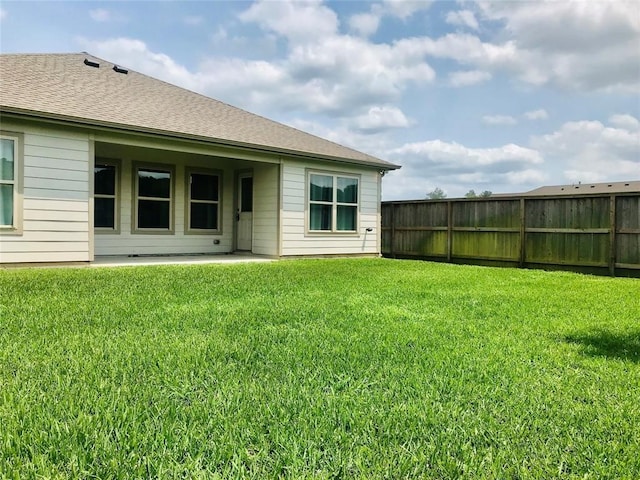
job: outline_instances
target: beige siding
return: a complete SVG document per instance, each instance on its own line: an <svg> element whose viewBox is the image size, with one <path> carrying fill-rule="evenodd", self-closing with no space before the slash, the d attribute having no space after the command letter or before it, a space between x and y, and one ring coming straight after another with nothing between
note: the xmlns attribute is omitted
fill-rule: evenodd
<svg viewBox="0 0 640 480"><path fill-rule="evenodd" d="M379 173L372 169L361 169L320 162L312 164L302 162L288 161L283 164L282 191L282 248L281 252L282 256L295 255L315 255L378 254L380 250L378 241L379 219ZM360 175L360 195L359 228L356 234L319 234L306 232L306 173L308 169L338 173ZM372 228L372 232L367 232L366 228Z"/></svg>
<svg viewBox="0 0 640 480"><path fill-rule="evenodd" d="M254 200L253 223L253 253L274 256L278 255L278 201L279 169L278 165L261 165L254 167Z"/></svg>
<svg viewBox="0 0 640 480"><path fill-rule="evenodd" d="M53 127L35 127L3 122L2 130L24 133L23 184L23 230L21 235L0 234L0 263L83 261L90 261L89 235L89 199L88 182L90 166L90 144L89 135Z"/></svg>
<svg viewBox="0 0 640 480"><path fill-rule="evenodd" d="M205 155L196 150L183 151L161 148L165 145L158 142L158 148L98 141L94 145L89 134L77 130L54 127L38 127L6 122L1 128L6 131L21 132L24 136L22 234L0 233L0 263L23 262L78 262L91 261L95 255L194 254L228 253L234 250L236 182L238 171L254 171L253 252L257 254L282 255L379 254L379 173L374 169L351 167L329 162L314 162L287 159L278 164L266 155L264 163L238 158L224 158L218 150ZM360 200L358 231L354 234L318 234L306 232L306 182L308 169L358 175ZM166 165L174 171L173 232L166 234L133 233L133 170L136 163ZM207 168L222 174L221 197L221 233L193 234L185 232L187 200L186 173L188 168ZM94 156L118 160L120 171L118 195L119 211L119 228L117 232L93 232L92 189Z"/></svg>
<svg viewBox="0 0 640 480"><path fill-rule="evenodd" d="M109 151L109 146L97 149L96 155L120 159L121 175L119 206L120 220L120 233L103 233L97 230L94 237L96 256L113 255L193 254L205 254L226 253L232 251L234 221L233 197L234 181L233 161L195 156L173 152L144 149L121 149L117 152ZM134 222L133 215L134 180L132 176L135 161L160 166L164 165L174 168L174 190L172 210L174 215L174 232L165 234L133 233ZM189 167L210 169L222 174L221 197L221 233L209 234L193 234L185 232L187 200L186 171Z"/></svg>

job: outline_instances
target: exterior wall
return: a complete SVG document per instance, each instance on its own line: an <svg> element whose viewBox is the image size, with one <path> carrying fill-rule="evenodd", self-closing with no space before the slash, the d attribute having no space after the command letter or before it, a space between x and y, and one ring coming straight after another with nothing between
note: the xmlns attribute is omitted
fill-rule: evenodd
<svg viewBox="0 0 640 480"><path fill-rule="evenodd" d="M24 136L23 177L23 214L21 234L10 234L0 230L0 263L90 261L91 252L90 241L90 221L89 180L92 173L92 143L88 134L52 127L36 127L21 123L13 124L3 119L2 131L21 132Z"/></svg>
<svg viewBox="0 0 640 480"><path fill-rule="evenodd" d="M282 171L281 256L316 255L380 254L379 234L380 228L380 191L379 187L380 177L378 170L346 166L327 162L306 162L290 160L283 162ZM337 233L323 234L307 232L307 194L306 190L307 170L360 175L359 191L360 198L358 231L354 233ZM371 228L372 232L367 232L366 228Z"/></svg>
<svg viewBox="0 0 640 480"><path fill-rule="evenodd" d="M253 168L254 205L253 212L253 246L252 253L275 256L279 255L279 240L278 235L279 213L279 165L260 165Z"/></svg>
<svg viewBox="0 0 640 480"><path fill-rule="evenodd" d="M120 231L116 233L95 231L95 256L116 255L183 254L227 253L233 251L234 207L234 160L155 149L129 147L121 145L99 143L96 148L96 157L114 159L120 162L120 197L119 201ZM134 233L134 169L136 163L173 167L175 173L173 201L174 227L173 233ZM220 211L221 233L185 233L187 198L186 173L188 168L202 168L209 169L221 174L221 207Z"/></svg>
<svg viewBox="0 0 640 480"><path fill-rule="evenodd" d="M0 231L0 263L93 261L94 256L117 255L227 253L235 249L236 172L252 170L254 180L253 253L274 256L380 254L380 175L375 168L362 168L330 162L282 159L272 155L244 150L214 149L206 145L125 134L95 132L69 127L3 119L2 131L23 134L24 155L22 159L23 187L22 232L18 234ZM306 174L309 169L334 173L354 174L359 177L359 209L358 232L322 234L307 232ZM172 233L133 233L134 167L136 163L171 166L174 173L174 192L173 201L174 227ZM222 174L220 224L220 233L193 234L185 232L186 206L186 172L188 168L207 168ZM95 157L116 160L119 166L118 210L120 228L115 232L102 232L93 230L93 167Z"/></svg>

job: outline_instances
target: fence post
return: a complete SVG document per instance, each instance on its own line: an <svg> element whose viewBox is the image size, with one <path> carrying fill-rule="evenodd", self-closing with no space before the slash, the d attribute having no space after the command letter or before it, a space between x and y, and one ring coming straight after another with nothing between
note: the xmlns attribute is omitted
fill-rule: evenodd
<svg viewBox="0 0 640 480"><path fill-rule="evenodd" d="M521 196L520 201L520 243L519 264L520 268L524 267L525 262L526 258L526 205L525 198Z"/></svg>
<svg viewBox="0 0 640 480"><path fill-rule="evenodd" d="M452 201L448 200L447 203L447 262L451 262L452 256L452 226L453 228L452 221Z"/></svg>
<svg viewBox="0 0 640 480"><path fill-rule="evenodd" d="M390 207L390 231L391 229L390 236L391 236L390 241L390 252L391 258L395 258L395 250L394 246L395 242L395 218L394 213L396 204L391 202Z"/></svg>
<svg viewBox="0 0 640 480"><path fill-rule="evenodd" d="M616 252L616 196L612 194L610 197L609 222L609 236L610 240L609 265L609 272L611 276L615 276Z"/></svg>

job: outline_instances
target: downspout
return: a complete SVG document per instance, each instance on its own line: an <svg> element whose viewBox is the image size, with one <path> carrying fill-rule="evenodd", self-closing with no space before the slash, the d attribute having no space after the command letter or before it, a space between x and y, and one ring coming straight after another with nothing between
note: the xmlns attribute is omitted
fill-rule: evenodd
<svg viewBox="0 0 640 480"><path fill-rule="evenodd" d="M92 263L95 259L95 242L94 221L95 223L94 214L94 196L95 192L94 179L95 157L95 145L94 134L88 134L88 191L88 261Z"/></svg>
<svg viewBox="0 0 640 480"><path fill-rule="evenodd" d="M282 197L283 191L283 168L284 162L282 156L279 156L278 171L278 181L277 204L277 257L282 257L283 248L282 243L283 234L282 233L283 201Z"/></svg>

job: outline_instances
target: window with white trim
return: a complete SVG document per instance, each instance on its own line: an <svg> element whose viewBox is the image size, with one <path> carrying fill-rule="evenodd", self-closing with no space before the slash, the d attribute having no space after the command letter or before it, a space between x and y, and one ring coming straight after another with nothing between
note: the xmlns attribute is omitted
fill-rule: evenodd
<svg viewBox="0 0 640 480"><path fill-rule="evenodd" d="M119 165L114 161L110 161L102 159L96 159L94 167L94 226L97 232L116 232L119 228L118 209L119 197L118 199L119 181Z"/></svg>
<svg viewBox="0 0 640 480"><path fill-rule="evenodd" d="M139 166L135 170L135 229L139 232L173 232L173 190L174 172L172 168Z"/></svg>
<svg viewBox="0 0 640 480"><path fill-rule="evenodd" d="M188 183L187 188L187 200L188 232L195 233L201 232L204 233L220 232L220 175L211 171L197 170L187 170L187 179Z"/></svg>
<svg viewBox="0 0 640 480"><path fill-rule="evenodd" d="M18 226L18 195L19 141L18 137L2 135L0 138L0 229L16 229Z"/></svg>
<svg viewBox="0 0 640 480"><path fill-rule="evenodd" d="M358 228L359 192L359 177L324 173L309 173L308 178L309 198L308 219L308 228L310 232L356 232Z"/></svg>

